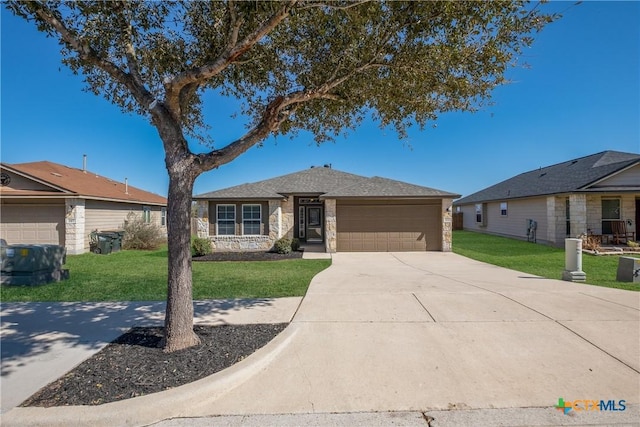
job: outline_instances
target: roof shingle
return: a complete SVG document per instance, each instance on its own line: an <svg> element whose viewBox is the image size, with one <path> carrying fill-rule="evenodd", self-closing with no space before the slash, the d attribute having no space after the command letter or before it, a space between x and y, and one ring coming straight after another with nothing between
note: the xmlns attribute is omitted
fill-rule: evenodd
<svg viewBox="0 0 640 427"><path fill-rule="evenodd" d="M378 177L370 178L343 172L325 167L315 167L309 169L262 181L240 185L207 193L196 195L195 199L281 199L285 195L320 195L324 198L363 197L459 197L458 195L434 189Z"/></svg>
<svg viewBox="0 0 640 427"><path fill-rule="evenodd" d="M139 189L135 187L100 176L94 173L47 161L16 164L2 164L2 168L21 174L51 186L51 191L44 192L31 190L10 189L0 186L0 191L6 196L25 196L46 195L56 196L69 195L75 195L84 197L117 201L158 205L166 205L167 201L165 197Z"/></svg>
<svg viewBox="0 0 640 427"><path fill-rule="evenodd" d="M465 197L455 202L457 204L465 204L528 197L584 191L589 191L589 186L613 174L636 164L640 164L640 155L636 154L613 151L605 151L599 153L549 166L523 173Z"/></svg>

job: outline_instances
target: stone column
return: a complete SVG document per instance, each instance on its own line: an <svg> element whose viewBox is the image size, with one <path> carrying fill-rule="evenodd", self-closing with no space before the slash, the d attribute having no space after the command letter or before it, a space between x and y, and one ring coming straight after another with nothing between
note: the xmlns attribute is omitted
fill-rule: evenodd
<svg viewBox="0 0 640 427"><path fill-rule="evenodd" d="M209 201L203 200L199 200L196 202L197 210L197 226L196 235L201 238L207 238L210 236L209 205Z"/></svg>
<svg viewBox="0 0 640 427"><path fill-rule="evenodd" d="M85 234L89 234L91 230L85 230L85 199L77 199L69 198L65 200L65 246L67 253L72 255L84 253L85 251Z"/></svg>
<svg viewBox="0 0 640 427"><path fill-rule="evenodd" d="M453 209L452 204L453 200L448 198L443 198L442 201L442 252L452 252L452 231L453 225L452 218L453 216L452 211Z"/></svg>
<svg viewBox="0 0 640 427"><path fill-rule="evenodd" d="M587 199L585 194L569 194L570 216L571 237L576 237L587 233Z"/></svg>
<svg viewBox="0 0 640 427"><path fill-rule="evenodd" d="M281 235L289 239L294 239L294 196L289 196L286 200L281 203L281 213L282 217L281 226Z"/></svg>
<svg viewBox="0 0 640 427"><path fill-rule="evenodd" d="M335 253L337 250L337 230L336 207L336 199L326 199L324 208L325 216L325 249L327 253Z"/></svg>
<svg viewBox="0 0 640 427"><path fill-rule="evenodd" d="M268 220L269 228L269 237L273 244L274 242L282 237L282 217L281 200L269 200L269 222Z"/></svg>

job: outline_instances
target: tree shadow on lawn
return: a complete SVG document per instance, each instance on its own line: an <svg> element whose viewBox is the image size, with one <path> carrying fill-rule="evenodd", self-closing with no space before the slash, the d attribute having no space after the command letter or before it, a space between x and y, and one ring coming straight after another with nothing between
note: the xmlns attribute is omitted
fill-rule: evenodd
<svg viewBox="0 0 640 427"><path fill-rule="evenodd" d="M48 353L75 350L97 351L133 327L163 326L166 302L65 302L61 303L45 302L21 302L19 303L4 303L0 309L1 331L1 366L0 374L3 378L12 374L21 374L20 369L35 361L44 361L57 357ZM214 300L194 302L196 323L205 323L211 325L222 325L230 323L228 319L248 310L255 309L259 310L273 305L274 298L257 299Z"/></svg>

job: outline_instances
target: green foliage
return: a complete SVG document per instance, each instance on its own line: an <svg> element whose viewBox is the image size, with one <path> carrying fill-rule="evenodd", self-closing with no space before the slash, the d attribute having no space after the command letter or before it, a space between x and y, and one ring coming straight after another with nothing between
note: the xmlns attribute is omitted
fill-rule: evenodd
<svg viewBox="0 0 640 427"><path fill-rule="evenodd" d="M194 236L192 239L191 248L192 246L192 256L203 256L212 253L212 247L210 239L206 238L202 238Z"/></svg>
<svg viewBox="0 0 640 427"><path fill-rule="evenodd" d="M159 225L154 222L152 217L150 222L145 222L142 216L136 214L132 212L127 215L127 219L122 227L125 232L123 243L123 249L154 250L159 248L165 241L165 237L163 232Z"/></svg>
<svg viewBox="0 0 640 427"><path fill-rule="evenodd" d="M515 63L521 50L532 43L531 35L553 19L525 1L298 1L267 2L203 1L44 2L9 0L2 4L50 36L57 38L62 48L62 61L75 73L83 75L87 90L102 96L126 112L146 116L157 129L165 149L165 163L169 176L169 218L176 225L168 229L172 249L171 267L183 274L172 275L169 282L174 295L190 292L192 287L177 280L191 273L189 265L178 262L189 253L188 245L172 243L188 241L189 206L182 202L192 194L194 180L202 173L227 163L274 134L296 135L300 131L310 131L319 144L355 127L369 114L384 127L393 126L400 137L407 137L407 129L416 122L421 128L445 111L474 111L486 104L494 88L505 82L505 71ZM203 114L203 99L207 91L236 99L246 122L247 132L225 146L206 153L193 153L189 147L188 136L212 144ZM175 310L167 310L167 321L183 332L191 329L190 321Z"/></svg>
<svg viewBox="0 0 640 427"><path fill-rule="evenodd" d="M505 71L516 63L520 52L534 41L532 36L558 16L544 13L544 5L515 1L476 1L260 2L203 1L181 2L50 2L42 5L35 2L9 1L6 6L15 13L35 23L41 31L58 37L61 29L45 15L57 16L66 28L67 39L62 44L63 61L76 73L84 74L88 90L104 97L125 111L149 115L149 101L155 99L168 101L171 82L200 67L180 90L179 105L164 104L180 113L182 129L190 135L204 137L207 130L201 107L205 89L214 89L221 95L238 98L250 127L261 122L268 102L280 97L292 103L282 109L274 133L285 133L306 130L315 134L318 141L330 139L345 129L355 128L366 115L371 114L384 126L392 125L402 137L414 120L422 127L441 113L456 110L475 110L485 104L495 86L505 83Z"/></svg>
<svg viewBox="0 0 640 427"><path fill-rule="evenodd" d="M543 277L554 279L561 279L565 261L565 251L561 249L514 239L467 231L453 231L453 252L479 261ZM583 270L586 274L588 284L607 287L631 290L640 290L631 283L617 282L616 277L618 262L618 256L596 256L583 254Z"/></svg>
<svg viewBox="0 0 640 427"><path fill-rule="evenodd" d="M291 241L291 250L294 251L298 251L300 248L300 240L297 238L293 238Z"/></svg>
<svg viewBox="0 0 640 427"><path fill-rule="evenodd" d="M274 251L280 254L287 254L291 252L292 250L292 243L291 239L286 238L282 238L278 240L277 240L274 245Z"/></svg>
<svg viewBox="0 0 640 427"><path fill-rule="evenodd" d="M155 251L122 251L106 256L97 255L90 253L79 255L68 255L65 267L70 270L70 280L38 286L1 286L0 295L3 302L18 301L161 301L167 298L167 264L168 250L164 247ZM314 260L292 259L293 260L249 262L199 262L193 264L194 297L199 300L229 298L272 298L304 295L311 280L315 275L330 265L331 260Z"/></svg>

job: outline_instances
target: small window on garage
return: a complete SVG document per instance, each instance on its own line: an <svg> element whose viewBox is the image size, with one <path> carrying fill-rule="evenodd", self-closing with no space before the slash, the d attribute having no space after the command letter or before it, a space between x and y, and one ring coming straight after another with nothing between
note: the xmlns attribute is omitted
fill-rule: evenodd
<svg viewBox="0 0 640 427"><path fill-rule="evenodd" d="M503 216L507 216L508 210L508 206L507 202L501 202L500 205L500 215Z"/></svg>

